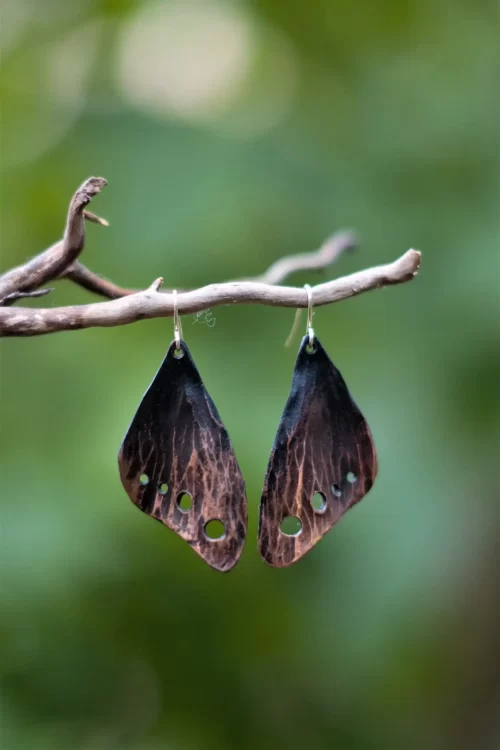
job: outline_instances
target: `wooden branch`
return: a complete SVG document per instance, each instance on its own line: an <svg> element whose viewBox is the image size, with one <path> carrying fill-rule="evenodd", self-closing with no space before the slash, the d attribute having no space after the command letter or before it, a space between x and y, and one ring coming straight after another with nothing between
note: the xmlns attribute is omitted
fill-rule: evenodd
<svg viewBox="0 0 500 750"><path fill-rule="evenodd" d="M158 291L159 279L150 288L113 301L77 306L41 309L24 308L0 309L0 336L31 336L94 327L109 327L128 324L144 319L173 316L173 295ZM194 313L220 305L247 303L297 308L307 307L307 294L304 288L283 287L256 282L247 281L208 285L197 290L182 293L177 296L178 309L180 314ZM414 278L420 266L421 254L415 250L410 250L397 260L389 264L375 267L313 287L312 291L314 307L337 302L373 289L406 282Z"/></svg>
<svg viewBox="0 0 500 750"><path fill-rule="evenodd" d="M44 284L56 278L70 265L75 261L83 249L85 238L85 221L84 208L91 200L108 182L103 178L90 177L86 180L76 192L70 204L65 232L62 240L52 246L25 264L11 270L0 277L0 304L4 303L5 299L14 293L33 291ZM94 221L99 218L87 212L87 218Z"/></svg>
<svg viewBox="0 0 500 750"><path fill-rule="evenodd" d="M159 289L163 279L158 279L146 290L125 289L95 274L78 261L85 239L85 219L108 227L108 222L84 208L107 183L104 178L91 177L84 182L71 200L65 232L62 240L26 263L0 276L0 336L31 336L92 327L107 327L127 324L148 318L173 316L173 294ZM305 270L314 271L327 268L345 252L355 248L356 240L352 232L337 233L324 243L317 251L285 257L272 264L265 273L257 278L210 285L197 290L181 292L177 296L179 313L196 313L219 305L247 303L299 308L307 307L307 293L303 288L281 287L277 285L292 273ZM336 302L370 290L411 280L417 272L420 264L420 252L410 249L406 254L391 264L376 267L313 287L313 305L319 306ZM77 306L41 309L19 307L8 309L15 302L26 297L39 297L49 293L52 289L39 289L43 284L59 278L65 278L113 301Z"/></svg>
<svg viewBox="0 0 500 750"><path fill-rule="evenodd" d="M357 247L358 243L356 236L351 232L339 232L328 238L318 250L312 252L293 255L282 258L271 265L263 275L248 280L271 285L281 283L293 273L300 271L323 270L338 260L345 252L352 251Z"/></svg>
<svg viewBox="0 0 500 750"><path fill-rule="evenodd" d="M85 266L81 262L77 261L64 273L62 277L72 281L78 285L95 294L110 299L117 299L137 293L139 289L129 289L121 287L111 281L100 276L91 271Z"/></svg>
<svg viewBox="0 0 500 750"><path fill-rule="evenodd" d="M274 263L261 276L245 279L247 281L253 281L272 285L281 283L294 272L309 270L323 270L338 260L344 252L353 251L357 246L357 237L351 232L341 232L334 235L324 242L322 246L316 251L288 256L280 259ZM142 290L121 287L91 271L78 260L62 276L70 280L89 291L109 299L117 299L137 293ZM167 293L166 289L163 293Z"/></svg>

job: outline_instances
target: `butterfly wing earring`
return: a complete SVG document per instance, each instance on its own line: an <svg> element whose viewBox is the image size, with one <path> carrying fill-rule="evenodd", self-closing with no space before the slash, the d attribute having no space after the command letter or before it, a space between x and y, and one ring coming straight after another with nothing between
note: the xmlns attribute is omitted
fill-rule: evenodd
<svg viewBox="0 0 500 750"><path fill-rule="evenodd" d="M245 541L247 525L247 505L244 481L227 432L212 400L207 392L187 346L183 340L177 306L177 294L174 290L174 323L175 337L154 379L142 400L122 443L118 457L121 481L131 500L145 513L160 521L179 535L212 567L220 571L229 571L238 561Z"/></svg>
<svg viewBox="0 0 500 750"><path fill-rule="evenodd" d="M312 291L306 284L308 299L308 318L307 333L302 340L296 362L291 389L278 429L270 457L260 506L259 529L259 552L267 563L276 567L288 567L309 552L340 519L343 514L362 499L373 485L377 471L377 459L374 443L367 423L351 396L344 380L315 335L312 325Z"/></svg>

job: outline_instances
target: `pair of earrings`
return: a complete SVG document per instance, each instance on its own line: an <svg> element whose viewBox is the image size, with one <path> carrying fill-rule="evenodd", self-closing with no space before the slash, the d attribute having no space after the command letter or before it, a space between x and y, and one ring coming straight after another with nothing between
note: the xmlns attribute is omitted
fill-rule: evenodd
<svg viewBox="0 0 500 750"><path fill-rule="evenodd" d="M184 341L174 292L174 338L163 362L141 403L123 440L119 454L119 467L122 484L132 501L145 513L160 521L179 535L212 567L221 571L229 571L238 561L245 541L247 528L247 504L244 480L227 432L215 406L206 389ZM260 553L266 563L276 567L288 567L306 554L337 522L344 513L363 498L372 486L377 472L376 452L368 425L350 395L345 382L316 337L312 325L312 295L310 287L306 285L308 300L307 332L301 343L295 366L291 390L277 431L268 466L260 506L258 541Z"/></svg>

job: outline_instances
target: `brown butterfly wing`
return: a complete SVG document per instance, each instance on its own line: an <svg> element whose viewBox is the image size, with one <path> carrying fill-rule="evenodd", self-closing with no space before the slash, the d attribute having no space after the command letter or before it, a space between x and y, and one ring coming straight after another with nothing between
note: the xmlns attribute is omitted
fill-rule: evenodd
<svg viewBox="0 0 500 750"><path fill-rule="evenodd" d="M369 428L361 412L354 402L342 377L316 338L310 352L309 339L306 335L301 344L294 372L291 391L282 416L269 461L260 507L259 532L259 549L264 560L271 565L281 567L291 565L308 552L339 520L344 513L363 498L373 485L377 471L376 452ZM301 523L301 529L296 535L288 535L279 528L282 520L290 516L297 517ZM313 496L319 492L323 507L313 508Z"/></svg>
<svg viewBox="0 0 500 750"><path fill-rule="evenodd" d="M119 454L120 476L124 487L133 502L145 513L160 521L179 535L212 567L221 571L228 571L235 565L241 554L247 530L247 505L244 481L227 432L214 404L206 390L186 344L181 342L182 358L175 357L175 342L171 343L164 361L144 397L124 438ZM210 539L205 526L213 519L225 524L222 538ZM190 510L183 510L179 500L186 492L193 498Z"/></svg>

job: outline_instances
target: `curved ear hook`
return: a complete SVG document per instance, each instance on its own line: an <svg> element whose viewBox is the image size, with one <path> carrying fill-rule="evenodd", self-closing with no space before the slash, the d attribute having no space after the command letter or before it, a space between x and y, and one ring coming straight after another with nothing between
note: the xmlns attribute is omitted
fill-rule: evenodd
<svg viewBox="0 0 500 750"><path fill-rule="evenodd" d="M315 335L314 330L312 324L313 308L312 291L310 285L306 284L303 286L307 293L308 307L307 327L306 331L309 336L309 346L313 345Z"/></svg>
<svg viewBox="0 0 500 750"><path fill-rule="evenodd" d="M309 346L313 345L315 334L312 325L313 308L312 295L312 290L309 284L305 284L304 287L307 293L308 312L307 321L307 327L306 332L309 336ZM291 344L297 332L298 327L302 310L302 308L297 308L291 331L285 343L285 347L288 348Z"/></svg>
<svg viewBox="0 0 500 750"><path fill-rule="evenodd" d="M174 334L176 349L179 350L181 349L182 332L182 328L179 314L178 310L177 295L177 290L173 290L173 307L174 329Z"/></svg>

